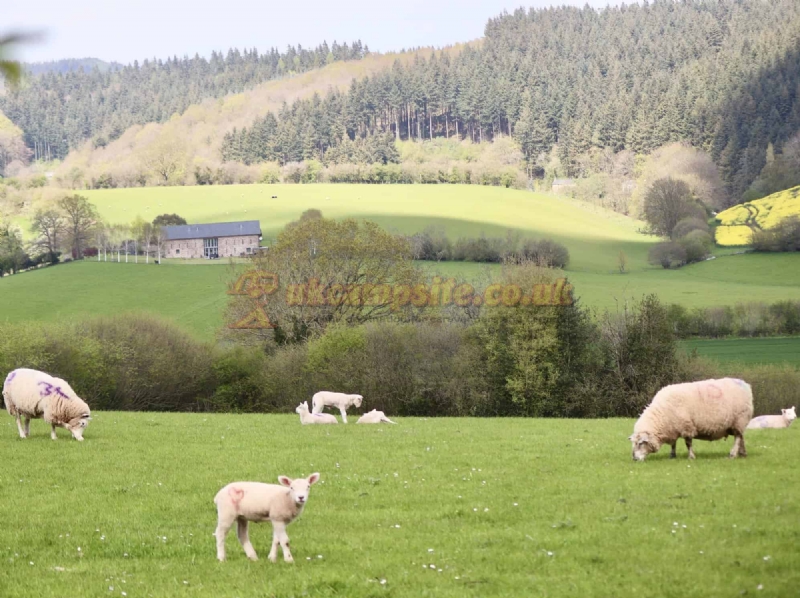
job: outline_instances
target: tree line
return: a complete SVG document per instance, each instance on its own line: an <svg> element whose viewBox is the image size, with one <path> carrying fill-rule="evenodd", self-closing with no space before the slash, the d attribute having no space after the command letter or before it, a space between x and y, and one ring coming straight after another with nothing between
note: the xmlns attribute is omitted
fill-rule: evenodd
<svg viewBox="0 0 800 598"><path fill-rule="evenodd" d="M312 49L290 46L283 53L274 47L264 54L255 49L230 49L227 53L213 52L209 60L202 56L146 60L115 69L63 72L48 72L27 78L23 85L0 96L0 109L15 124L23 130L25 142L36 160L63 159L69 151L91 138L98 147L116 139L131 125L166 121L173 115L207 98L221 97L231 93L238 93L271 79L307 71L340 60L359 60L369 53L368 47L357 41L350 44L324 43Z"/></svg>
<svg viewBox="0 0 800 598"><path fill-rule="evenodd" d="M332 90L326 95L298 101L225 136L221 157L240 162L319 160L327 164L341 160L340 146L376 138L423 140L445 137L485 141L502 134L516 137L529 164L542 166L551 148L556 147L566 176L586 176L582 155L605 149L648 153L670 142L687 141L708 152L720 167L729 197L738 199L766 165L768 145L776 152L800 127L797 73L800 68L800 5L791 0L767 4L753 0L691 1L681 2L664 1L596 10L571 8L518 10L489 20L483 45L467 47L455 57L443 52L405 66L399 63L375 76L353 81L347 92Z"/></svg>

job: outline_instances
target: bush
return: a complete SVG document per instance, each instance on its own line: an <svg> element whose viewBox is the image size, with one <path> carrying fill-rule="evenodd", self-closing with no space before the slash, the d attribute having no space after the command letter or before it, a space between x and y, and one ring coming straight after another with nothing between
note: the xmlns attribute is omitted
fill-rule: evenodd
<svg viewBox="0 0 800 598"><path fill-rule="evenodd" d="M666 269L674 267L679 267L685 264L687 259L686 249L681 244L674 242L663 242L655 245L649 250L648 257L648 262L653 265L659 265Z"/></svg>
<svg viewBox="0 0 800 598"><path fill-rule="evenodd" d="M681 238L696 230L708 233L709 231L709 226L703 219L696 217L687 217L678 222L673 229L672 234L672 239L676 240Z"/></svg>
<svg viewBox="0 0 800 598"><path fill-rule="evenodd" d="M537 241L528 241L523 245L522 256L526 258L534 261L545 267L566 268L569 262L569 253L567 248L562 244L549 239L542 239Z"/></svg>
<svg viewBox="0 0 800 598"><path fill-rule="evenodd" d="M753 232L752 241L752 245L755 251L764 252L791 252L800 251L800 217L796 216L791 216L782 220L774 227L770 229L761 231L757 230Z"/></svg>
<svg viewBox="0 0 800 598"><path fill-rule="evenodd" d="M713 247L713 240L708 232L700 230L693 230L685 236L679 239L678 244L685 250L685 263L693 263L705 260L710 254Z"/></svg>

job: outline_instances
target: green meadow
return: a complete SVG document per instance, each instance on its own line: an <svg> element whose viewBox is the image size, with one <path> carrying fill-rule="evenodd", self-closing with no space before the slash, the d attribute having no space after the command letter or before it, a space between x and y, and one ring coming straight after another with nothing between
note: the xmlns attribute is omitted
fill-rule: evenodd
<svg viewBox="0 0 800 598"><path fill-rule="evenodd" d="M437 419L399 418L397 426L301 426L296 415L219 415L97 412L80 444L61 430L55 443L41 420L32 422L30 439L19 440L12 418L0 419L0 443L6 456L0 465L0 486L9 517L0 529L0 593L5 598L80 596L95 597L347 596L352 597L659 596L676 598L750 595L784 597L796 594L800 564L798 478L787 470L787 457L800 451L797 429L748 431L746 459L727 459L732 440L696 443L697 460L690 462L681 443L676 461L668 459L668 447L641 464L631 461L629 441L633 420ZM299 476L321 472L302 516L288 527L295 564L269 563L270 524L251 524L250 538L261 560L248 562L232 530L227 539L227 562L217 562L213 534L217 522L213 496L224 484L239 480L275 482L278 475Z"/></svg>
<svg viewBox="0 0 800 598"><path fill-rule="evenodd" d="M689 351L696 350L699 355L714 360L723 364L744 364L751 365L774 364L785 364L800 366L800 337L768 337L764 338L701 339L682 341L680 345Z"/></svg>
<svg viewBox="0 0 800 598"><path fill-rule="evenodd" d="M490 187L453 185L261 185L168 187L104 190L85 192L106 220L113 223L129 222L139 215L150 220L159 213L178 213L193 223L258 218L267 245L285 225L310 208L320 209L326 217L372 219L391 231L414 234L431 226L441 228L453 239L466 236L505 236L508 232L536 238L550 237L567 245L572 260L565 272L582 303L596 310L613 309L654 292L665 302L694 307L800 298L800 254L739 254L720 250L714 259L672 271L647 265L647 250L657 240L637 232L643 224L624 216L556 196ZM221 324L230 270L217 262L166 260L161 266L87 261L0 279L0 299L4 300L0 321L36 320L49 321L70 317L138 311L154 312L175 321L199 337L211 340ZM498 266L463 262L420 263L430 275L452 276L477 283L487 283L496 275ZM628 258L626 273L620 273L617 265L620 251Z"/></svg>

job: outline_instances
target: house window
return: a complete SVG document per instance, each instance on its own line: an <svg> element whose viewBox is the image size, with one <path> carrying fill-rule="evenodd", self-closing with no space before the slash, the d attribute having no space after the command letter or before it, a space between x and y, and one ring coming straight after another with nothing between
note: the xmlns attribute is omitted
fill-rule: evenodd
<svg viewBox="0 0 800 598"><path fill-rule="evenodd" d="M176 249L175 252L176 255L180 254L180 249Z"/></svg>
<svg viewBox="0 0 800 598"><path fill-rule="evenodd" d="M249 255L251 252L251 248L249 247L247 247L246 251Z"/></svg>

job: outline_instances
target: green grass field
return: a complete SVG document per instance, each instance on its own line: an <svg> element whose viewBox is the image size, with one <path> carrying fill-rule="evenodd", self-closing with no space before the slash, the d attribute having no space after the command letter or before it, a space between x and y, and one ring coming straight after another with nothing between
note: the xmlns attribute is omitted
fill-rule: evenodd
<svg viewBox="0 0 800 598"><path fill-rule="evenodd" d="M301 427L295 415L144 414L96 412L82 444L69 439L64 430L54 443L42 421L33 421L31 438L19 441L12 418L4 417L0 432L5 456L0 467L0 487L7 515L0 529L0 594L5 598L65 596L167 597L274 596L442 596L638 596L689 597L754 595L784 597L796 594L800 564L798 482L790 465L800 448L800 436L795 429L752 431L746 437L749 457L734 461L725 458L732 442L696 443L697 461L689 462L682 444L677 461L668 459L668 449L642 463L631 462L629 441L633 420L400 419L398 426ZM280 473L294 477L320 471L322 482L313 487L305 513L288 528L295 564L269 563L270 524L251 525L251 540L261 560L248 562L232 532L227 541L228 562L217 563L212 533L217 522L212 497L224 484L241 479L274 482Z"/></svg>
<svg viewBox="0 0 800 598"><path fill-rule="evenodd" d="M193 222L259 218L266 242L306 209L319 208L325 216L368 218L395 232L414 233L433 225L445 229L451 238L482 235L503 236L510 230L535 238L552 237L567 245L572 259L566 272L583 304L601 311L654 292L666 303L678 303L691 307L800 298L800 254L756 255L724 255L731 251L719 251L716 259L668 271L645 263L648 249L655 239L635 232L641 224L627 217L554 196L491 187L434 185L242 185L238 186L141 188L91 191L86 193L109 222L128 222L138 215L149 219L160 213L178 213ZM15 321L28 319L48 321L66 317L134 311L154 312L176 321L200 337L210 339L221 324L227 271L218 264L195 260L190 263L170 260L161 266L93 263L76 264L0 279L0 296L9 307L0 311L0 319ZM495 275L497 267L471 263L425 263L427 272L484 281ZM620 275L616 265L620 250L628 256L628 273ZM200 261L205 267L175 267L193 265Z"/></svg>
<svg viewBox="0 0 800 598"><path fill-rule="evenodd" d="M694 350L700 355L722 363L753 364L790 364L800 367L800 337L772 337L766 338L705 339L682 341L681 345L689 351Z"/></svg>

